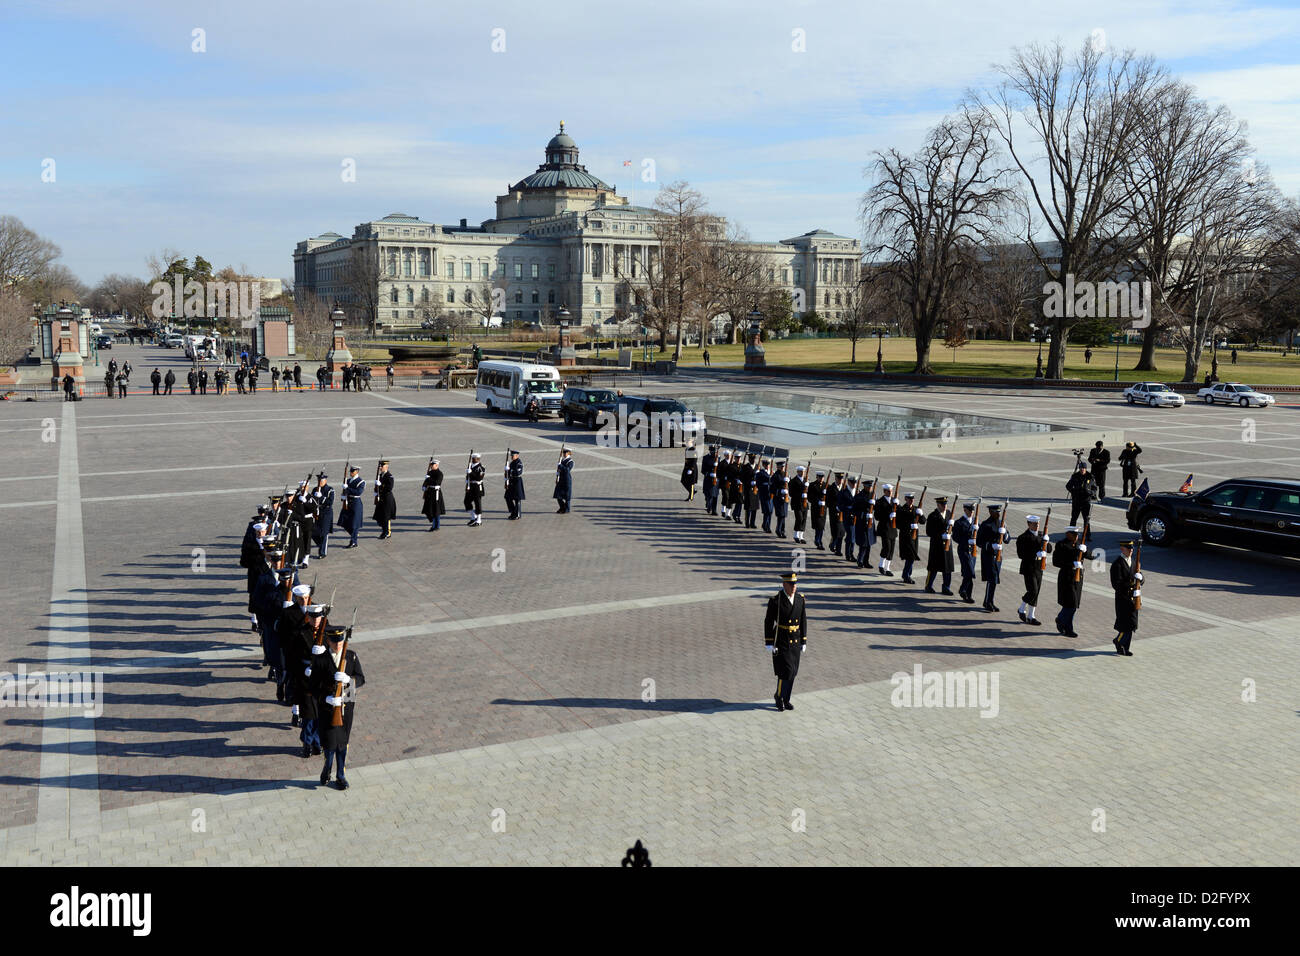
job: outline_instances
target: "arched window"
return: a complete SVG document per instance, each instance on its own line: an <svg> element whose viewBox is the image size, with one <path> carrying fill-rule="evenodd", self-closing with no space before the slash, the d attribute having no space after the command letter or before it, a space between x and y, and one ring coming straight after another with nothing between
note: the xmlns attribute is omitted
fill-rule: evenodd
<svg viewBox="0 0 1300 956"><path fill-rule="evenodd" d="M414 290L409 286L406 291L407 295L406 302L407 300L407 304L414 304Z"/></svg>
<svg viewBox="0 0 1300 956"><path fill-rule="evenodd" d="M390 299L391 303L396 304L399 302L399 293L397 288L393 287L390 292Z"/></svg>
<svg viewBox="0 0 1300 956"><path fill-rule="evenodd" d="M455 295L454 290L449 288L446 294L446 301L449 303L455 303Z"/></svg>

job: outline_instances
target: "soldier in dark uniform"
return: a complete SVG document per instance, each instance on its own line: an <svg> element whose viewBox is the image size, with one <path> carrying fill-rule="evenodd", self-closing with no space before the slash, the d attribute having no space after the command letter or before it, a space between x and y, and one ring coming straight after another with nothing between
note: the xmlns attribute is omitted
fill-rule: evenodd
<svg viewBox="0 0 1300 956"><path fill-rule="evenodd" d="M732 467L732 503L731 515L734 523L741 523L743 516L749 480L746 469L748 468L748 474L752 477L752 467L745 465L743 454L737 449L733 454Z"/></svg>
<svg viewBox="0 0 1300 956"><path fill-rule="evenodd" d="M481 462L481 456L477 453L471 453L470 458L470 463L466 471L466 489L464 499L464 507L470 514L468 526L482 525L482 502L484 490L485 474L485 469Z"/></svg>
<svg viewBox="0 0 1300 956"><path fill-rule="evenodd" d="M686 501L692 501L695 495L699 474L698 454L693 440L686 447L683 468L681 474L680 481L687 494Z"/></svg>
<svg viewBox="0 0 1300 956"><path fill-rule="evenodd" d="M163 380L164 386L163 395L169 395L173 394L173 387L176 381L176 377L173 370L170 369L165 375Z"/></svg>
<svg viewBox="0 0 1300 956"><path fill-rule="evenodd" d="M114 399L116 392L116 376L114 371L110 369L105 374L105 393L107 398Z"/></svg>
<svg viewBox="0 0 1300 956"><path fill-rule="evenodd" d="M793 542L798 543L806 543L805 532L810 504L809 492L810 488L809 479L805 466L801 465L795 467L795 473L790 479L787 487L793 519Z"/></svg>
<svg viewBox="0 0 1300 956"><path fill-rule="evenodd" d="M299 484L297 500L297 511L299 526L299 563L304 567L309 566L311 545L316 538L316 528L319 523L318 503L316 498L311 494L306 479Z"/></svg>
<svg viewBox="0 0 1300 956"><path fill-rule="evenodd" d="M329 538L334 526L334 511L335 493L333 488L327 483L328 475L322 472L317 477L318 484L312 493L316 508L316 516L313 527L313 540L318 546L318 558L322 559L327 556Z"/></svg>
<svg viewBox="0 0 1300 956"><path fill-rule="evenodd" d="M935 593L934 584L936 577L942 573L942 594L952 595L951 585L954 566L952 547L952 533L955 522L947 507L947 497L941 495L935 497L935 508L926 518L924 530L929 540L929 549L927 559L927 577L924 589L927 593Z"/></svg>
<svg viewBox="0 0 1300 956"><path fill-rule="evenodd" d="M877 568L882 575L893 576L891 565L894 555L898 536L897 507L897 499L893 496L894 488L892 484L884 483L881 495L875 502L873 520L876 536L880 543L880 562Z"/></svg>
<svg viewBox="0 0 1300 956"><path fill-rule="evenodd" d="M1072 638L1078 636L1073 627L1073 620L1077 609L1081 606L1083 559L1085 547L1079 540L1080 530L1073 525L1065 529L1064 543L1052 551L1052 565L1058 569L1057 588L1057 599L1061 609L1054 620L1059 634Z"/></svg>
<svg viewBox="0 0 1300 956"><path fill-rule="evenodd" d="M976 535L976 503L967 502L963 506L963 515L954 522L952 528L952 541L957 550L957 559L960 564L962 582L958 590L959 595L965 603L974 603L973 594L976 573L974 543Z"/></svg>
<svg viewBox="0 0 1300 956"><path fill-rule="evenodd" d="M198 378L196 370L191 368L187 374L187 383L192 395L197 394L198 382Z"/></svg>
<svg viewBox="0 0 1300 956"><path fill-rule="evenodd" d="M784 539L787 514L789 509L789 478L786 472L786 461L776 462L771 482L771 501L773 513L775 517L775 533L777 537Z"/></svg>
<svg viewBox="0 0 1300 956"><path fill-rule="evenodd" d="M1025 591L1017 614L1021 622L1041 627L1041 621L1035 616L1043 578L1042 560L1053 550L1049 537L1039 532L1039 519L1037 515L1026 515L1027 528L1016 540L1016 552L1020 561L1019 572L1025 582Z"/></svg>
<svg viewBox="0 0 1300 956"><path fill-rule="evenodd" d="M1123 497L1131 497L1136 493L1139 475L1143 472L1137 460L1142 450L1134 441L1128 441L1119 456L1123 482Z"/></svg>
<svg viewBox="0 0 1300 956"><path fill-rule="evenodd" d="M161 394L161 390L162 376L158 368L155 368L151 374L150 379L152 386L152 394L157 395Z"/></svg>
<svg viewBox="0 0 1300 956"><path fill-rule="evenodd" d="M206 392L208 380L208 374L206 368L200 368L198 376L199 393L206 396Z"/></svg>
<svg viewBox="0 0 1300 956"><path fill-rule="evenodd" d="M1120 542L1121 555L1112 563L1110 570L1111 585L1114 590L1115 618L1114 627L1118 634L1112 639L1118 655L1133 656L1130 649L1131 641L1139 621L1139 609L1135 604L1135 598L1141 595L1142 572L1135 572L1133 566L1133 540Z"/></svg>
<svg viewBox="0 0 1300 956"><path fill-rule="evenodd" d="M1105 494L1106 475L1111 459L1110 451L1104 448L1103 442L1099 440L1095 443L1095 447L1089 452L1088 459L1097 487L1099 501L1104 500Z"/></svg>
<svg viewBox="0 0 1300 956"><path fill-rule="evenodd" d="M776 709L780 711L793 710L790 700L793 683L797 675L802 654L806 648L807 616L803 596L796 593L797 575L791 572L782 575L783 589L769 599L765 621L765 648L772 654L777 686L774 698Z"/></svg>
<svg viewBox="0 0 1300 956"><path fill-rule="evenodd" d="M762 458L758 469L755 474L755 488L758 504L763 516L762 530L766 533L771 533L771 521L773 512L772 491L772 478L769 459ZM749 526L753 527L757 526L755 518L755 523Z"/></svg>
<svg viewBox="0 0 1300 956"><path fill-rule="evenodd" d="M324 641L317 643L316 636L327 624L328 607L312 603L305 608L305 620L293 642L291 664L295 669L295 686L294 711L301 721L300 741L302 745L301 757L305 758L322 753L318 715L318 702L312 686L313 664L322 661L326 648ZM285 659L290 660L287 650Z"/></svg>
<svg viewBox="0 0 1300 956"><path fill-rule="evenodd" d="M518 520L522 515L521 501L525 500L524 475L524 467L517 450L510 450L509 461L505 469L504 490L504 496L509 512L508 520Z"/></svg>
<svg viewBox="0 0 1300 956"><path fill-rule="evenodd" d="M428 465L426 476L422 484L423 498L422 515L430 521L429 532L435 531L440 528L440 517L445 514L445 504L443 498L442 484L445 476L441 470L439 460L433 458Z"/></svg>
<svg viewBox="0 0 1300 956"><path fill-rule="evenodd" d="M552 495L558 502L557 514L569 513L572 494L572 474L574 463L571 450L563 447L561 457L557 463L555 489ZM694 490L692 486L691 491L693 498Z"/></svg>
<svg viewBox="0 0 1300 956"><path fill-rule="evenodd" d="M907 584L915 584L911 574L914 564L919 558L919 528L921 516L915 504L915 493L909 492L904 494L904 503L897 508L898 542L899 557L904 561L901 581Z"/></svg>
<svg viewBox="0 0 1300 956"><path fill-rule="evenodd" d="M842 555L843 532L840 507L840 493L845 488L844 473L836 471L833 476L833 480L826 492L826 508L829 521L831 540L829 548L831 553L838 555Z"/></svg>
<svg viewBox="0 0 1300 956"><path fill-rule="evenodd" d="M994 504L987 506L989 514L987 519L978 526L975 543L980 555L981 580L985 582L986 588L983 609L989 612L995 612L999 610L994 603L996 587L1000 580L1001 556L1004 545L1009 539L1009 535L1002 523L1001 506Z"/></svg>
<svg viewBox="0 0 1300 956"><path fill-rule="evenodd" d="M860 483L853 501L855 539L857 546L857 566L864 569L870 562L870 550L874 539L873 522L874 503L872 499L874 491L874 479L864 479Z"/></svg>
<svg viewBox="0 0 1300 956"><path fill-rule="evenodd" d="M1067 482L1066 489L1071 499L1071 525L1078 525L1080 516L1084 521L1084 545L1090 545L1086 526L1090 520L1091 503L1096 493L1096 482L1088 472L1088 465L1080 460L1076 471Z"/></svg>
<svg viewBox="0 0 1300 956"><path fill-rule="evenodd" d="M344 651L342 644L348 628L331 626L326 629L326 652L312 668L312 688L316 697L321 744L324 750L325 762L320 778L322 787L329 783L334 763L337 758L337 788L345 791L348 787L345 772L345 761L355 710L355 690L365 684L365 677L358 656L350 646ZM334 725L336 711L341 711L341 726Z"/></svg>
<svg viewBox="0 0 1300 956"><path fill-rule="evenodd" d="M394 488L395 479L389 470L389 460L380 460L374 491L374 509L373 520L379 524L382 530L380 541L392 537L391 522L396 516L396 510Z"/></svg>
<svg viewBox="0 0 1300 956"><path fill-rule="evenodd" d="M857 495L857 477L848 474L845 481L845 486L837 492L837 501L839 508L844 544L844 558L851 562L856 562L855 552L856 540L856 516L854 508L854 502Z"/></svg>
<svg viewBox="0 0 1300 956"><path fill-rule="evenodd" d="M730 449L722 449L717 468L718 475L717 484L717 492L720 503L719 513L725 519L730 519L731 513L733 472L732 454Z"/></svg>
<svg viewBox="0 0 1300 956"><path fill-rule="evenodd" d="M759 507L758 478L759 469L756 464L756 454L749 453L744 464L741 469L742 491L745 515L744 526L748 528L757 528L757 515Z"/></svg>
<svg viewBox="0 0 1300 956"><path fill-rule="evenodd" d="M303 584L292 588L292 598L281 614L277 626L279 640L283 694L282 701L291 707L291 726L299 727L299 698L303 688L305 659L309 654L311 640L307 633L307 608L310 604L311 586Z"/></svg>
<svg viewBox="0 0 1300 956"><path fill-rule="evenodd" d="M823 540L827 514L827 483L824 471L817 471L813 480L809 487L808 494L810 519L814 534L814 545L819 550L824 550Z"/></svg>
<svg viewBox="0 0 1300 956"><path fill-rule="evenodd" d="M358 468L352 466L343 486L343 499L339 522L340 526L349 533L349 544L345 547L352 548L358 547L358 536L363 524L363 497L367 484L361 476Z"/></svg>
<svg viewBox="0 0 1300 956"><path fill-rule="evenodd" d="M257 620L253 602L253 593L259 577L265 568L263 541L268 526L260 514L251 518L241 545L240 566L246 569L246 582L248 594L248 610L250 617L250 628L257 630Z"/></svg>
<svg viewBox="0 0 1300 956"><path fill-rule="evenodd" d="M717 445L709 445L707 452L701 462L702 489L705 505L706 514L716 515L718 500L718 472L719 458Z"/></svg>

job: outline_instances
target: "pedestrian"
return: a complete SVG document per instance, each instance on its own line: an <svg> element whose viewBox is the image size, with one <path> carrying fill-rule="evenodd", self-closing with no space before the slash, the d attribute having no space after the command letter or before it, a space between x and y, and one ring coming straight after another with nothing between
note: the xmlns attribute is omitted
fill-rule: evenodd
<svg viewBox="0 0 1300 956"><path fill-rule="evenodd" d="M777 684L774 699L776 710L780 712L794 710L790 701L793 683L798 673L801 658L806 649L807 618L805 601L802 595L797 593L797 576L793 571L781 575L782 589L768 600L764 632L765 649L771 653Z"/></svg>
<svg viewBox="0 0 1300 956"><path fill-rule="evenodd" d="M293 367L293 376L295 387L301 391L301 367L299 364L295 363Z"/></svg>
<svg viewBox="0 0 1300 956"><path fill-rule="evenodd" d="M62 385L64 393L64 401L75 401L75 381L69 372L62 378Z"/></svg>
<svg viewBox="0 0 1300 956"><path fill-rule="evenodd" d="M1231 351L1231 364L1235 366L1238 362L1238 352L1234 347Z"/></svg>
<svg viewBox="0 0 1300 956"><path fill-rule="evenodd" d="M272 383L272 389L273 393L278 392L278 385L280 377L280 372L279 368L272 365L270 370Z"/></svg>
<svg viewBox="0 0 1300 956"><path fill-rule="evenodd" d="M202 395L207 395L208 374L205 366L199 370L198 378L199 392Z"/></svg>
<svg viewBox="0 0 1300 956"><path fill-rule="evenodd" d="M703 361L705 367L710 367L710 355L709 350L705 348L702 355Z"/></svg>
<svg viewBox="0 0 1300 956"><path fill-rule="evenodd" d="M176 381L176 377L173 370L171 368L164 377L164 395L171 395L173 392L173 387Z"/></svg>
<svg viewBox="0 0 1300 956"><path fill-rule="evenodd" d="M157 395L161 394L162 375L156 366L151 374L150 379L152 386L152 394Z"/></svg>
<svg viewBox="0 0 1300 956"><path fill-rule="evenodd" d="M565 514L569 512L572 493L572 472L574 463L571 451L566 447L562 449L560 460L557 463L555 488L553 495L558 504L557 514Z"/></svg>
<svg viewBox="0 0 1300 956"><path fill-rule="evenodd" d="M114 367L110 366L105 375L105 380L106 397L111 399L115 397L116 387L116 372Z"/></svg>
<svg viewBox="0 0 1300 956"><path fill-rule="evenodd" d="M387 387L388 392L392 390L394 380L395 370L391 363L386 367Z"/></svg>
<svg viewBox="0 0 1300 956"><path fill-rule="evenodd" d="M435 458L430 461L422 487L423 493L423 502L422 513L430 522L429 532L439 530L441 516L445 514L445 504L443 498L442 485L444 478L444 474L441 470L439 460Z"/></svg>
<svg viewBox="0 0 1300 956"><path fill-rule="evenodd" d="M234 374L238 394L245 394L245 382L247 371L245 367L241 365L237 369ZM217 393L220 393L220 388Z"/></svg>
<svg viewBox="0 0 1300 956"><path fill-rule="evenodd" d="M1091 503L1097 496L1096 482L1088 472L1088 464L1080 459L1075 474L1067 481L1066 490L1072 501L1070 525L1077 525L1081 516L1084 522L1084 544L1090 544L1089 537Z"/></svg>
<svg viewBox="0 0 1300 956"><path fill-rule="evenodd" d="M257 384L258 372L256 366L251 366L248 371L247 380L250 393L255 394L257 390Z"/></svg>
<svg viewBox="0 0 1300 956"><path fill-rule="evenodd" d="M1143 470L1138 462L1138 457L1143 451L1134 441L1127 441L1119 456L1123 481L1123 497L1130 497L1136 493L1139 478Z"/></svg>
<svg viewBox="0 0 1300 956"><path fill-rule="evenodd" d="M1134 540L1120 541L1121 554L1112 564L1110 570L1111 585L1114 591L1115 618L1114 627L1117 633L1113 641L1117 654L1124 656L1133 656L1130 647L1132 637L1138 626L1141 588L1143 573L1135 569L1134 556Z"/></svg>
<svg viewBox="0 0 1300 956"><path fill-rule="evenodd" d="M1105 489L1106 475L1111 459L1110 451L1103 447L1103 442L1099 440L1095 443L1094 449L1089 452L1088 460L1097 486L1097 500L1102 501L1105 497Z"/></svg>
<svg viewBox="0 0 1300 956"><path fill-rule="evenodd" d="M313 668L312 685L317 702L320 735L325 761L320 780L322 787L330 783L333 766L337 763L337 789L345 790L349 787L344 768L354 715L356 689L365 684L365 678L358 656L347 644L351 629L340 626L328 626L325 631L327 651L320 665Z"/></svg>
<svg viewBox="0 0 1300 956"><path fill-rule="evenodd" d="M342 366L342 391L350 391L353 375L352 367L349 363Z"/></svg>
<svg viewBox="0 0 1300 956"><path fill-rule="evenodd" d="M193 395L197 394L198 382L198 376L195 369L191 368L187 374L187 381L191 394Z"/></svg>
<svg viewBox="0 0 1300 956"><path fill-rule="evenodd" d="M127 373L124 371L118 374L117 379L118 397L124 399L127 395L128 377Z"/></svg>
<svg viewBox="0 0 1300 956"><path fill-rule="evenodd" d="M1091 348L1089 347L1085 349L1085 363L1089 365L1093 354Z"/></svg>

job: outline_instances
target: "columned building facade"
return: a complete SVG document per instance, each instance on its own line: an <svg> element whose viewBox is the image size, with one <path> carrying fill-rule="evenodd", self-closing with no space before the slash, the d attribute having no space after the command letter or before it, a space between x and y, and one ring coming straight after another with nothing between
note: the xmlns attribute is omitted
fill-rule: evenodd
<svg viewBox="0 0 1300 956"><path fill-rule="evenodd" d="M388 327L418 326L424 319L448 312L483 321L486 296L496 296L490 311L508 321L550 323L561 308L567 308L574 326L606 325L619 319L637 322L637 290L644 289L647 266L657 254L654 209L634 205L579 163L579 148L562 126L545 148L545 163L496 198L496 216L479 224L439 225L400 212L357 225L350 238L331 232L297 243L294 253L295 289L312 292L331 305L358 306L357 283L353 278L358 258L371 258L379 268L369 276L376 286L378 323ZM833 322L844 310L858 271L860 252L858 241L818 229L780 242L751 244L766 262L769 285L788 291L797 303L796 290L803 289L803 311L814 310Z"/></svg>

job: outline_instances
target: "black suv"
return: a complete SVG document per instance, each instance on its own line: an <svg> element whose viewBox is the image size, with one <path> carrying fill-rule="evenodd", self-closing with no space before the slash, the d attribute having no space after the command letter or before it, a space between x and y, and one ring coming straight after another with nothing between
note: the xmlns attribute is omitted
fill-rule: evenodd
<svg viewBox="0 0 1300 956"><path fill-rule="evenodd" d="M1241 478L1226 480L1200 493L1186 494L1171 492L1149 494L1145 501L1135 498L1130 504L1127 516L1128 527L1141 532L1144 541L1156 545L1169 545L1178 538L1221 544L1264 552L1300 555L1300 480L1283 478Z"/></svg>
<svg viewBox="0 0 1300 956"><path fill-rule="evenodd" d="M617 417L619 399L615 392L609 389L577 387L568 387L564 392L561 399L560 414L568 426L572 427L576 422L592 430L598 427L600 412L605 411Z"/></svg>

